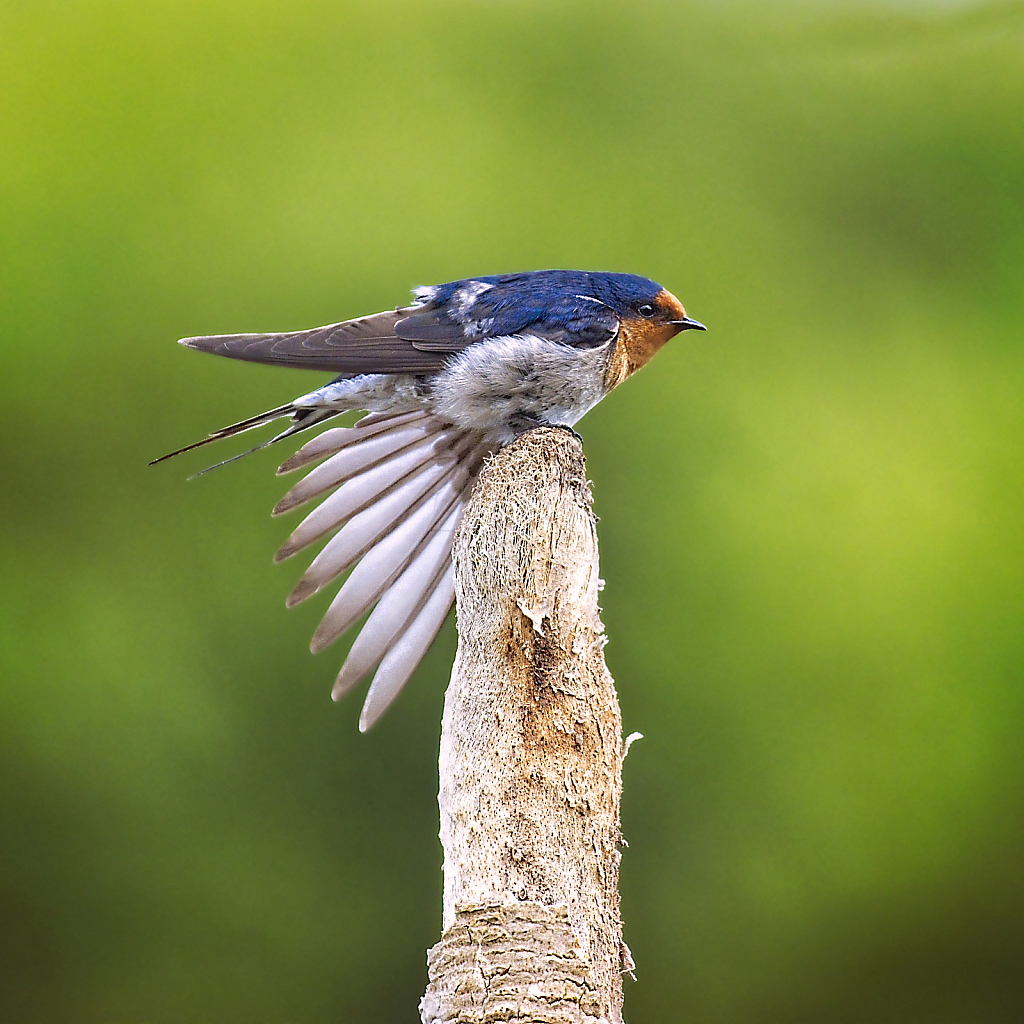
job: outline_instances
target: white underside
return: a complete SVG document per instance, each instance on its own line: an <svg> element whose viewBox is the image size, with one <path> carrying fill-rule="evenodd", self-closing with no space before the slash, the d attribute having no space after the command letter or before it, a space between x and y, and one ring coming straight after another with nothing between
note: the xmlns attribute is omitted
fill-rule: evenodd
<svg viewBox="0 0 1024 1024"><path fill-rule="evenodd" d="M485 431L489 437L504 443L533 425L574 425L604 397L605 374L614 341L593 349L580 349L531 335L518 335L478 341L453 357L441 371L427 378L382 374L366 374L334 382L295 401L296 406L359 409L376 412L428 411L463 429Z"/></svg>

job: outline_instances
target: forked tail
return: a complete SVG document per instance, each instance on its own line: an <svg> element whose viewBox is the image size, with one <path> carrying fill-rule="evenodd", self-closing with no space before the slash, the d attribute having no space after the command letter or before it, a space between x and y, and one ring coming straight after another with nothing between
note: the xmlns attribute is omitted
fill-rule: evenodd
<svg viewBox="0 0 1024 1024"><path fill-rule="evenodd" d="M215 431L202 440L190 444L153 460L149 465L155 465L188 451L261 427L281 418L290 417L293 422L288 428L266 441L246 451L201 470L195 476L201 475L260 450L276 442L341 414L342 410L311 407L298 407L292 402Z"/></svg>

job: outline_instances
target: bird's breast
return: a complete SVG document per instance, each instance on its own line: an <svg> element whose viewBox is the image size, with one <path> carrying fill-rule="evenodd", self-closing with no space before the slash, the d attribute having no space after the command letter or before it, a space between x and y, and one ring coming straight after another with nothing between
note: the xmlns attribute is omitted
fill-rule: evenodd
<svg viewBox="0 0 1024 1024"><path fill-rule="evenodd" d="M470 345L450 361L430 382L432 409L438 414L463 427L497 432L505 440L531 425L541 423L573 425L606 394L607 365L614 341L598 348L580 349L547 339L525 335L489 339Z"/></svg>

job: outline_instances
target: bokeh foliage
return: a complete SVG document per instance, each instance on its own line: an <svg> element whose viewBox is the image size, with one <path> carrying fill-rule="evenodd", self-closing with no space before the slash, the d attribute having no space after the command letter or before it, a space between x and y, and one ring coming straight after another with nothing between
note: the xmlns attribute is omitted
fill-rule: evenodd
<svg viewBox="0 0 1024 1024"><path fill-rule="evenodd" d="M711 332L686 335L582 423L601 522L605 618L627 729L646 733L626 762L623 910L640 982L627 984L628 1019L723 1024L1017 1021L1024 1000L1022 750L1024 651L1024 355L1024 5L1007 3L961 9L663 3L476 2L8 2L0 8L0 518L0 829L0 1018L22 1022L413 1022L440 916L434 763L442 695L455 644L451 625L395 709L365 738L355 731L359 700L327 700L340 651L312 659L305 648L323 601L285 614L282 601L298 569L269 562L289 526L266 516L281 490L270 451L187 484L202 455L148 470L147 459L309 388L321 377L206 358L172 344L186 334L311 326L401 303L411 285L509 269L573 266L643 272L674 290Z"/></svg>

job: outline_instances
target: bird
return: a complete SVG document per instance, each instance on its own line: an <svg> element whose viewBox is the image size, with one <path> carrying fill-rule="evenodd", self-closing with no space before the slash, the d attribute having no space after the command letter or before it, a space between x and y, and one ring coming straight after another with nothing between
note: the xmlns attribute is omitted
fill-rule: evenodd
<svg viewBox="0 0 1024 1024"><path fill-rule="evenodd" d="M453 540L475 480L488 457L530 429L546 426L571 428L606 395L643 366L678 332L707 328L689 316L677 297L649 278L623 273L563 270L543 270L475 277L413 289L413 301L405 306L312 329L279 333L214 335L180 339L186 348L251 362L337 373L330 382L282 405L216 431L151 463L284 419L290 424L269 440L208 469L215 468L352 411L365 414L354 425L326 428L279 466L278 475L312 467L279 501L272 513L279 516L321 497L276 554L277 563L319 541L327 539L285 601L290 608L325 588L348 571L309 644L315 654L334 642L370 610L335 680L331 697L340 699L375 669L359 719L360 732L370 728L397 697L440 630L454 600Z"/></svg>

